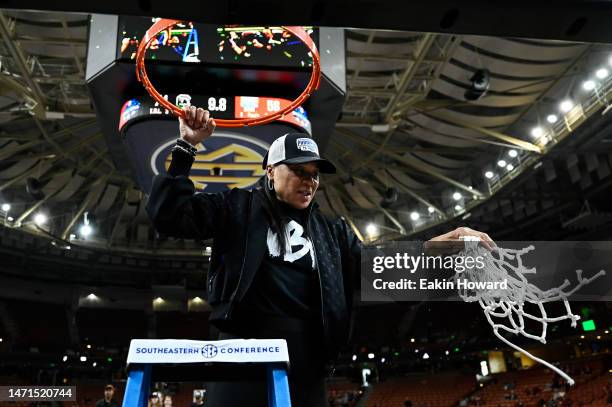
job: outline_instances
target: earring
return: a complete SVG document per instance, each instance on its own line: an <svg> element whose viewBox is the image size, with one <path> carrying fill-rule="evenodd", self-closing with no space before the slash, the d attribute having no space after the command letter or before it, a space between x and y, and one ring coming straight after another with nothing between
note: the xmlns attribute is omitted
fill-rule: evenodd
<svg viewBox="0 0 612 407"><path fill-rule="evenodd" d="M272 179L271 180L268 176L267 181L267 186L269 190L274 190L274 187Z"/></svg>

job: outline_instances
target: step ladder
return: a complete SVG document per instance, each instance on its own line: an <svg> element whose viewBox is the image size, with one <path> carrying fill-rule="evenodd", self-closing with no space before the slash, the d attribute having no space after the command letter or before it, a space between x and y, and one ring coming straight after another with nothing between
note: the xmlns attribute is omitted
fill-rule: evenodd
<svg viewBox="0 0 612 407"><path fill-rule="evenodd" d="M287 370L289 359L286 341L282 339L237 339L214 341L179 340L171 339L133 339L130 345L127 361L129 371L122 407L147 407L151 381L178 382L200 380L212 381L217 380L244 380L246 376L252 375L265 369L268 391L268 407L291 407Z"/></svg>

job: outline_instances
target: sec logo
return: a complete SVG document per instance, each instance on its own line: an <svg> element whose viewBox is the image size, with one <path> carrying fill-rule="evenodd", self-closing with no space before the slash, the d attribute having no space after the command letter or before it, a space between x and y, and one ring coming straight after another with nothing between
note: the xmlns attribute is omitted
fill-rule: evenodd
<svg viewBox="0 0 612 407"><path fill-rule="evenodd" d="M208 359L211 358L215 357L217 355L218 351L216 346L211 344L208 344L201 348L201 353L203 357Z"/></svg>
<svg viewBox="0 0 612 407"><path fill-rule="evenodd" d="M207 139L201 144L197 146L198 150L190 174L190 178L198 190L209 193L222 192L229 189L236 188L251 189L265 172L260 166L270 145L254 137L228 132L218 131L212 136ZM155 174L166 172L171 162L171 151L176 141L172 140L162 145L156 150L151 158L151 167Z"/></svg>

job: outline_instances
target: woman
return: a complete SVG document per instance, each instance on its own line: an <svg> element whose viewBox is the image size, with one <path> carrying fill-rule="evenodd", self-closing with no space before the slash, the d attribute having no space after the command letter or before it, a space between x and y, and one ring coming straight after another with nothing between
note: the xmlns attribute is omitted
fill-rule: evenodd
<svg viewBox="0 0 612 407"><path fill-rule="evenodd" d="M266 172L253 191L238 189L216 194L196 193L188 174L196 152L195 146L212 135L216 125L208 111L191 106L183 108L186 118L179 118L180 137L172 152L172 160L167 174L160 174L154 180L147 209L157 229L164 233L178 237L204 239L214 238L208 282L208 301L212 307L210 321L221 331L219 339L245 338L282 338L287 340L291 365L289 380L293 407L317 407L326 405L324 366L348 340L353 281L358 277L361 244L343 219L330 220L324 217L313 200L319 185L319 173L335 173L334 165L320 156L316 143L305 134L290 133L274 141L262 164ZM209 384L206 406L212 407L253 406L267 406L265 382L218 382ZM461 235L476 235L489 242L488 236L467 228L461 228L432 240L458 240Z"/></svg>
<svg viewBox="0 0 612 407"><path fill-rule="evenodd" d="M148 402L148 407L162 407L161 394L156 392L150 395Z"/></svg>

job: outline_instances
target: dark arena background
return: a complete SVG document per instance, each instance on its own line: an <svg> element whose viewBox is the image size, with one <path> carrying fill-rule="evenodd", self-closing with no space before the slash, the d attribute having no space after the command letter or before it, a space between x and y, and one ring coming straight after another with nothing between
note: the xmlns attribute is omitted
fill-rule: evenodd
<svg viewBox="0 0 612 407"><path fill-rule="evenodd" d="M325 216L343 217L366 247L401 241L424 241L463 225L486 233L497 241L610 241L612 237L612 40L610 4L600 1L518 2L443 1L267 2L93 2L0 1L0 323L0 386L76 386L74 402L0 401L0 406L95 406L109 383L115 387L114 399L121 405L128 373L126 358L132 338L216 340L218 332L210 323L207 284L212 242L172 238L155 231L145 209L153 175L166 172L178 130L177 119L152 99L135 77L134 52L147 29L158 17L187 19L160 36L147 54L147 72L159 91L172 103L202 106L219 119L258 117L280 109L298 96L309 80L313 59L301 42L283 33L279 25L302 25L320 49L322 78L319 90L298 109L275 122L263 126L218 129L199 149L190 177L199 191L215 193L234 188L252 189L264 173L260 164L274 138L295 130L311 135L339 172L323 176L315 199ZM612 296L571 301L572 311L582 318L574 329L567 320L548 325L547 344L516 336L514 343L561 368L577 381L571 388L555 373L497 340L478 303L430 301L365 302L355 288L350 342L326 369L329 407L574 406L612 406ZM205 379L152 382L148 406L190 407L199 393L206 399ZM564 312L562 303L551 304L552 313Z"/></svg>

